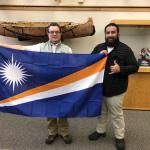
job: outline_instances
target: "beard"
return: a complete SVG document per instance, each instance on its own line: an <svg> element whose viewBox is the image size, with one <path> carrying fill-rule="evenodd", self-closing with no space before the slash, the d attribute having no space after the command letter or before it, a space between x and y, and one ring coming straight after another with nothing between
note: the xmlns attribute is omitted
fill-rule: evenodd
<svg viewBox="0 0 150 150"><path fill-rule="evenodd" d="M119 38L120 37L112 37L108 38L105 38L106 45L112 47L114 47L116 44L117 42L118 44Z"/></svg>

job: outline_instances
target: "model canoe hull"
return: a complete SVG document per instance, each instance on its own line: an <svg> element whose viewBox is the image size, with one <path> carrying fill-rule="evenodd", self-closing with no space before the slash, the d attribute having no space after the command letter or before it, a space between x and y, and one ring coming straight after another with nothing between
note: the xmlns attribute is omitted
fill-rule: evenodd
<svg viewBox="0 0 150 150"><path fill-rule="evenodd" d="M47 39L47 28L50 23L51 22L26 22L20 21L18 22L0 22L0 35L17 38L20 40L27 40L38 39L42 40ZM63 39L76 38L88 36L92 36L95 32L95 29L93 23L92 18L89 18L87 22L83 23L62 22L58 22L62 29L62 37Z"/></svg>

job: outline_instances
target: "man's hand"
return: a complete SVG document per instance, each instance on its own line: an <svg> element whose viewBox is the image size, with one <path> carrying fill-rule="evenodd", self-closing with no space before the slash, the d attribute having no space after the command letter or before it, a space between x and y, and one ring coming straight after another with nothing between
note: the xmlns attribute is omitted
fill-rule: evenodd
<svg viewBox="0 0 150 150"><path fill-rule="evenodd" d="M120 71L120 67L117 63L115 59L114 61L114 65L110 66L110 68L111 72L108 74L113 74L121 72Z"/></svg>
<svg viewBox="0 0 150 150"><path fill-rule="evenodd" d="M0 43L0 46L4 47L9 48L20 50L26 50L24 46L20 45L11 45L3 43Z"/></svg>
<svg viewBox="0 0 150 150"><path fill-rule="evenodd" d="M108 55L108 51L107 50L103 50L99 53L104 54L107 56Z"/></svg>

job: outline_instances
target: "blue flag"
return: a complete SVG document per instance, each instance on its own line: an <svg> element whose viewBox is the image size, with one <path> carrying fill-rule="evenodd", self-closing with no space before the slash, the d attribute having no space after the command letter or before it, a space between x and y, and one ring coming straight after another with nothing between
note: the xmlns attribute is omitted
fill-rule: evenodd
<svg viewBox="0 0 150 150"><path fill-rule="evenodd" d="M97 54L61 54L41 52L24 51L0 47L0 111L10 113L21 115L37 117L49 117L53 118L76 117L92 117L100 115L101 110L102 92L102 87L104 67L106 60L105 55Z"/></svg>

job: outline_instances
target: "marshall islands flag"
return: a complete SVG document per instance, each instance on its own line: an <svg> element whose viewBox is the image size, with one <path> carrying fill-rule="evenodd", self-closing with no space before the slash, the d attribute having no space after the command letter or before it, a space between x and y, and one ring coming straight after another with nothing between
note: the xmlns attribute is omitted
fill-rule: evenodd
<svg viewBox="0 0 150 150"><path fill-rule="evenodd" d="M0 112L12 113L15 114L36 117L49 117L53 118L76 117L92 117L100 115L101 110L102 92L103 73L106 60L106 56L99 54L59 54L53 53L25 51L6 48L0 46Z"/></svg>

